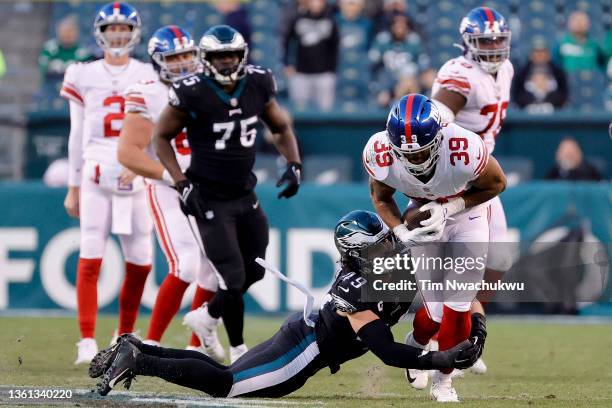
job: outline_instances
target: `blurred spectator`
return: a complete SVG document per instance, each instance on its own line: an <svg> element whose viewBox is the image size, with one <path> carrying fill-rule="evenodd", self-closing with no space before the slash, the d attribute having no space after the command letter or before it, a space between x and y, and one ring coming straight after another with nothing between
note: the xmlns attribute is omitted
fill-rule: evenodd
<svg viewBox="0 0 612 408"><path fill-rule="evenodd" d="M340 35L340 45L341 49L340 56L341 58L344 52L349 50L361 53L367 53L369 47L372 31L372 22L363 15L365 0L339 0L340 13L337 18Z"/></svg>
<svg viewBox="0 0 612 408"><path fill-rule="evenodd" d="M1 49L0 50L0 80L3 78L6 72L6 66L5 62L4 55Z"/></svg>
<svg viewBox="0 0 612 408"><path fill-rule="evenodd" d="M407 15L402 14L395 14L392 19L389 31L382 32L377 35L369 52L369 56L375 80L373 87L377 97L377 103L381 106L387 106L393 99L405 94L420 91L419 76L423 71L429 70L429 59L422 47L420 35L412 31Z"/></svg>
<svg viewBox="0 0 612 408"><path fill-rule="evenodd" d="M338 58L339 38L338 27L324 0L308 0L306 4L307 10L299 10L294 19L288 24L288 28L283 39L285 73L289 81L289 96L292 102L299 108L304 108L310 103L314 102L319 109L330 110L333 106L335 98L336 72ZM296 40L295 65L289 62L290 46L293 40Z"/></svg>
<svg viewBox="0 0 612 408"><path fill-rule="evenodd" d="M608 80L608 85L606 93L605 102L606 108L608 111L612 111L612 30L608 30L605 37L603 44L603 51L605 56L606 64L606 73Z"/></svg>
<svg viewBox="0 0 612 408"><path fill-rule="evenodd" d="M387 30L390 25L393 18L396 14L400 14L405 15L412 30L422 36L422 34L416 25L415 21L411 17L408 11L408 4L407 0L384 0L381 7L375 9L369 8L370 12L374 11L378 12L374 15L372 15L374 22L374 31L377 33Z"/></svg>
<svg viewBox="0 0 612 408"><path fill-rule="evenodd" d="M551 113L556 109L561 108L566 102L568 98L568 88L566 76L562 69L551 62L551 56L546 41L542 38L535 38L532 44L532 49L527 63L519 69L513 83L513 100L521 109L525 109L531 113Z"/></svg>
<svg viewBox="0 0 612 408"><path fill-rule="evenodd" d="M215 0L215 6L220 13L224 15L224 23L236 29L244 38L248 45L251 43L252 26L250 22L248 12L239 0Z"/></svg>
<svg viewBox="0 0 612 408"><path fill-rule="evenodd" d="M560 143L556 152L556 165L549 172L545 178L555 180L567 180L576 181L580 180L589 181L598 181L602 180L602 176L594 166L584 159L581 149L577 141L570 137L566 137Z"/></svg>
<svg viewBox="0 0 612 408"><path fill-rule="evenodd" d="M564 35L559 42L556 47L553 54L553 60L564 69L567 73L583 70L596 70L602 68L604 63L604 58L603 53L598 43L589 37L590 20L587 14L582 11L575 11L569 15L568 24L568 28L569 32Z"/></svg>
<svg viewBox="0 0 612 408"><path fill-rule="evenodd" d="M68 65L77 61L85 61L91 58L91 52L85 47L79 46L79 29L76 19L72 16L68 16L59 22L56 28L56 32L57 38L48 40L44 45L39 57L39 63L40 69L43 79L48 80L56 80L61 81Z"/></svg>

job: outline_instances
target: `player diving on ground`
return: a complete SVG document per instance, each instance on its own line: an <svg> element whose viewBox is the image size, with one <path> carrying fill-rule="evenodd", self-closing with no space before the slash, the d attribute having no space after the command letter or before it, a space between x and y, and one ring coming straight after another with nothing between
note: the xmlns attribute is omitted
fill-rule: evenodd
<svg viewBox="0 0 612 408"><path fill-rule="evenodd" d="M402 368L436 369L469 367L481 355L486 335L486 329L478 314L473 315L471 338L448 350L422 354L422 349L395 342L390 328L408 311L411 302L362 301L362 287L367 281L366 271L370 270L375 256L406 250L376 213L361 210L349 212L335 226L334 240L340 255L340 267L318 313L295 313L286 320L277 333L268 340L251 349L230 366L221 365L204 354L192 351L166 348L147 345L130 335L123 336L117 344L100 352L90 366L90 377L103 377L97 392L106 396L120 381L129 387L133 378L139 375L158 377L170 382L202 391L214 397L283 397L301 388L309 378L326 366L335 374L343 363L361 356L370 350L387 365Z"/></svg>

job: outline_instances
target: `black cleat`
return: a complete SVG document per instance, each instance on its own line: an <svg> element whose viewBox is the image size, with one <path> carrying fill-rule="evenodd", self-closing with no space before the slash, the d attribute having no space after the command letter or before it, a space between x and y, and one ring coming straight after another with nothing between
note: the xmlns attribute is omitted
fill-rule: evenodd
<svg viewBox="0 0 612 408"><path fill-rule="evenodd" d="M116 385L118 383L123 381L126 389L129 389L132 381L135 377L134 370L136 366L136 359L140 352L135 345L128 341L122 341L116 351L116 355L110 367L105 373L102 379L101 383L97 384L98 393L103 396L107 395Z"/></svg>
<svg viewBox="0 0 612 408"><path fill-rule="evenodd" d="M123 334L118 338L116 343L98 352L91 361L89 368L89 376L92 378L96 378L102 376L110 367L117 353L119 346L124 342L128 342L134 345L138 348L142 342L138 338L131 334Z"/></svg>

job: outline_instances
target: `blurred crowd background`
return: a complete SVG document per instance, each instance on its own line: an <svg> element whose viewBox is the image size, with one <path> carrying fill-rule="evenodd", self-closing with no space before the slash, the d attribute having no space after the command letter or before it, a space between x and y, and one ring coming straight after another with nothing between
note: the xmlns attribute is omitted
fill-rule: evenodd
<svg viewBox="0 0 612 408"><path fill-rule="evenodd" d="M147 60L146 43L151 33L164 24L177 24L187 28L197 39L211 25L227 23L239 30L250 44L249 62L273 69L279 86L279 99L293 114L305 157L312 158L309 173L315 182L362 181L362 172L353 157L369 134L384 127L385 111L397 97L414 91L429 94L437 69L446 61L460 54L459 23L471 8L486 4L506 16L512 31L512 60L515 70L509 119L499 138L514 138L498 149L503 163L506 154L509 169L516 169L518 179L553 178L601 180L609 177L610 142L605 130L612 114L612 0L504 0L484 2L472 0L268 0L174 1L132 1L143 20L142 40L135 57ZM72 62L101 58L92 34L92 18L104 1L19 1L1 4L0 27L0 177L15 179L41 177L50 165L65 154L69 123L67 103L57 94L66 68ZM538 147L538 130L545 126L555 130L555 138L541 138L541 144L555 144L540 151L547 158L539 164L538 157L520 152ZM268 168L274 174L274 157L263 155L258 164L261 179ZM261 149L268 152L266 143L261 141ZM522 144L516 137L530 139Z"/></svg>

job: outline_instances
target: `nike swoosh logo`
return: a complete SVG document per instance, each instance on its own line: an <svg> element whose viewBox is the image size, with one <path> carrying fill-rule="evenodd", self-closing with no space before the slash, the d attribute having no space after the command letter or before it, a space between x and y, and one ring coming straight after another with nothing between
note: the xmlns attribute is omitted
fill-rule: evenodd
<svg viewBox="0 0 612 408"><path fill-rule="evenodd" d="M350 292L349 291L349 289L341 287L342 286L338 286L338 288L346 293Z"/></svg>
<svg viewBox="0 0 612 408"><path fill-rule="evenodd" d="M480 160L480 159L482 155L482 153L479 149L478 157L477 155L476 160Z"/></svg>
<svg viewBox="0 0 612 408"><path fill-rule="evenodd" d="M469 217L468 216L469 220L473 220L482 217L480 216L476 216L474 217Z"/></svg>
<svg viewBox="0 0 612 408"><path fill-rule="evenodd" d="M257 209L259 205L259 201L257 200L252 206L253 209Z"/></svg>
<svg viewBox="0 0 612 408"><path fill-rule="evenodd" d="M115 377L110 381L109 382L109 386L110 388L114 388L115 385L118 380L123 374L129 370L129 368L126 368L125 370L120 373L120 374Z"/></svg>

